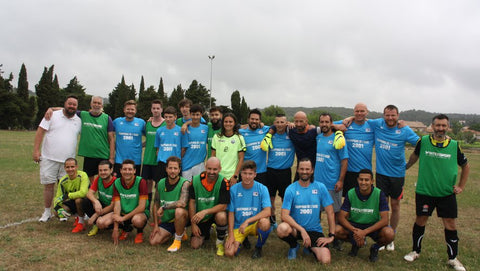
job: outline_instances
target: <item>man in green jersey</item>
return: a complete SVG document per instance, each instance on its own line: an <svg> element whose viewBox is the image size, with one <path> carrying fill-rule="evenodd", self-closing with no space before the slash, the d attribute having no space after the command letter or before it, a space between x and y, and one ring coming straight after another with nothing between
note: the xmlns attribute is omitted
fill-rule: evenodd
<svg viewBox="0 0 480 271"><path fill-rule="evenodd" d="M405 261L412 262L420 256L422 242L428 217L432 215L434 209L437 208L437 215L443 220L445 239L447 244L448 264L456 270L466 270L457 258L459 240L456 227L457 209L456 195L460 194L464 190L469 174L469 165L467 160L460 148L457 141L447 138L446 133L449 127L449 120L446 115L441 114L433 117L432 123L433 135L427 135L422 137L416 147L414 152L410 157L406 167L408 169L420 158L419 164L418 179L416 187L416 219L412 231L413 247L413 251L404 256ZM458 170L458 165L461 169L460 178L457 184Z"/></svg>
<svg viewBox="0 0 480 271"><path fill-rule="evenodd" d="M64 168L67 174L60 179L54 201L54 208L57 212L57 215L60 219L60 221L66 221L69 216L76 213L78 215L75 221L74 226L73 233L77 233L84 230L84 212L82 208L82 200L87 194L89 183L88 177L86 173L78 170L77 160L74 158L67 158L64 164Z"/></svg>
<svg viewBox="0 0 480 271"><path fill-rule="evenodd" d="M189 215L192 228L191 247L197 249L203 244L204 240L209 238L211 225L215 222L216 226L217 238L216 243L218 256L224 256L224 246L223 244L227 228L227 217L226 210L227 206L230 202L230 195L228 182L223 176L219 174L221 170L220 160L215 157L210 157L206 163L206 171L193 177L192 184L189 191Z"/></svg>
<svg viewBox="0 0 480 271"><path fill-rule="evenodd" d="M112 200L114 204L114 215L113 213L114 228L112 234L114 244L118 244L118 240L124 240L128 238L128 233L132 231L132 226L136 228L137 232L135 239L135 243L138 244L143 242L143 230L147 222L149 214L149 210L145 208L148 204L148 191L146 181L139 176L135 176L136 171L134 160L126 159L122 162L120 172L122 177L117 179L114 183L114 187ZM120 225L123 229L122 234L119 234L119 229Z"/></svg>
<svg viewBox="0 0 480 271"><path fill-rule="evenodd" d="M353 257L357 255L359 248L364 246L367 236L371 237L376 243L371 246L369 260L373 262L377 261L379 248L393 241L394 237L394 232L392 228L388 226L388 217L389 209L387 199L385 195L380 189L373 186L374 182L372 170L367 169L361 169L357 178L358 185L347 192L338 218L340 224L336 226L336 239L349 240L352 244L352 248L349 255Z"/></svg>
<svg viewBox="0 0 480 271"><path fill-rule="evenodd" d="M180 176L181 168L181 159L175 156L170 156L166 162L167 177L160 180L157 186L157 190L155 194L155 202L153 211L154 221L154 228L150 236L150 244L155 245L164 243L169 240L172 235L174 235L174 240L172 244L167 250L170 252L177 252L181 247L181 241L188 238L185 232L185 227L187 223L188 219L187 205L188 201L188 193L190 182Z"/></svg>

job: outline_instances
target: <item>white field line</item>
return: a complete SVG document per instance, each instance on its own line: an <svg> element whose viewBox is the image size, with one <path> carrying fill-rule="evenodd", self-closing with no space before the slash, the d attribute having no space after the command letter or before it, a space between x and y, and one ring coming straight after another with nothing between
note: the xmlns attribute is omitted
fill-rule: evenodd
<svg viewBox="0 0 480 271"><path fill-rule="evenodd" d="M29 222L34 222L38 221L39 217L35 217L37 218L31 218L23 220L19 222L15 222L4 225L2 225L1 224L0 229L10 228L8 227L16 226Z"/></svg>

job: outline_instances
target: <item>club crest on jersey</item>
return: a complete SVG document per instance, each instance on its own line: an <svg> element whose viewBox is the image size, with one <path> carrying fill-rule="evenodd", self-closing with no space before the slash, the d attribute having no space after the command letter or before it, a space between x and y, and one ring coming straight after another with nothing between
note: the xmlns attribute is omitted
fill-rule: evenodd
<svg viewBox="0 0 480 271"><path fill-rule="evenodd" d="M204 134L207 132L205 130L201 130L201 133Z"/></svg>
<svg viewBox="0 0 480 271"><path fill-rule="evenodd" d="M235 139L232 139L231 142L231 144L235 144L236 140L235 142Z"/></svg>
<svg viewBox="0 0 480 271"><path fill-rule="evenodd" d="M296 194L297 196L301 194L300 193L299 191L296 191Z"/></svg>
<svg viewBox="0 0 480 271"><path fill-rule="evenodd" d="M400 134L401 132L401 130L396 130L395 132L396 134Z"/></svg>
<svg viewBox="0 0 480 271"><path fill-rule="evenodd" d="M178 132L174 132L174 136L178 136L180 134Z"/></svg>
<svg viewBox="0 0 480 271"><path fill-rule="evenodd" d="M333 145L333 140L328 140L328 144L331 145Z"/></svg>
<svg viewBox="0 0 480 271"><path fill-rule="evenodd" d="M366 128L365 131L366 132L371 132L371 129L370 128Z"/></svg>
<svg viewBox="0 0 480 271"><path fill-rule="evenodd" d="M312 192L312 194L318 194L318 190L317 189L313 189Z"/></svg>
<svg viewBox="0 0 480 271"><path fill-rule="evenodd" d="M243 197L242 193L240 191L238 194L237 192L237 197Z"/></svg>
<svg viewBox="0 0 480 271"><path fill-rule="evenodd" d="M160 135L163 136L166 134L163 132L162 131Z"/></svg>
<svg viewBox="0 0 480 271"><path fill-rule="evenodd" d="M256 190L254 193L253 191L253 196L258 197L259 195L259 194Z"/></svg>
<svg viewBox="0 0 480 271"><path fill-rule="evenodd" d="M133 125L138 127L139 125L139 123L133 123L135 124Z"/></svg>

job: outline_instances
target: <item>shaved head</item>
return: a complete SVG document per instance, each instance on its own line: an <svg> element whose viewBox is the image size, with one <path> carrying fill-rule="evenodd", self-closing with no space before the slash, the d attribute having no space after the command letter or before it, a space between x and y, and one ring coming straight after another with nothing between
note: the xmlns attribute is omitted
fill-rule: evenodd
<svg viewBox="0 0 480 271"><path fill-rule="evenodd" d="M220 160L216 157L211 157L207 160L206 164L207 166L210 165L214 166L212 165L218 166L216 165L220 166Z"/></svg>
<svg viewBox="0 0 480 271"><path fill-rule="evenodd" d="M302 111L297 111L299 112L295 113L294 118L298 118L307 119L307 115L306 113Z"/></svg>
<svg viewBox="0 0 480 271"><path fill-rule="evenodd" d="M359 109L364 109L368 111L367 105L364 103L357 103L354 108L354 110Z"/></svg>
<svg viewBox="0 0 480 271"><path fill-rule="evenodd" d="M354 122L360 125L364 123L366 121L366 117L368 114L368 112L367 105L363 103L357 103L354 108Z"/></svg>
<svg viewBox="0 0 480 271"><path fill-rule="evenodd" d="M207 176L207 180L210 182L214 182L218 179L220 171L221 171L221 165L220 160L216 157L210 157L207 161L205 167Z"/></svg>
<svg viewBox="0 0 480 271"><path fill-rule="evenodd" d="M298 111L294 116L294 124L296 129L300 132L304 132L307 130L308 122L307 116L305 112L301 111Z"/></svg>

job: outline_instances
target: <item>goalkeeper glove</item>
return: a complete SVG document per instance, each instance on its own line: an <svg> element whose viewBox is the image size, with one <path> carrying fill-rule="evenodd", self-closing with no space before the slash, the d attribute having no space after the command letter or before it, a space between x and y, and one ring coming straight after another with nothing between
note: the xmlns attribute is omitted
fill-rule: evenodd
<svg viewBox="0 0 480 271"><path fill-rule="evenodd" d="M334 140L333 144L335 149L342 149L345 145L345 139L343 135L342 131L336 131L335 134Z"/></svg>
<svg viewBox="0 0 480 271"><path fill-rule="evenodd" d="M272 149L273 147L271 139L273 134L267 133L265 137L263 139L261 143L261 148L262 150L267 152L270 149L268 148Z"/></svg>

